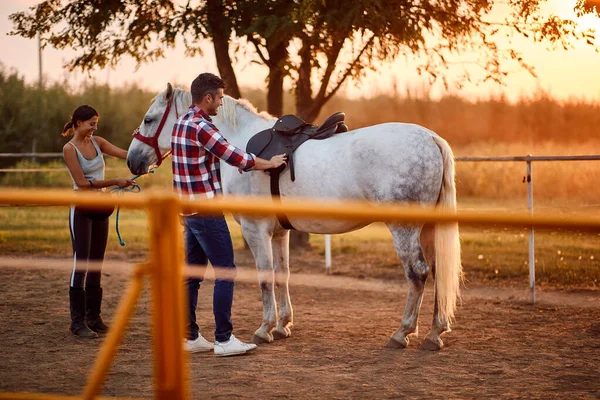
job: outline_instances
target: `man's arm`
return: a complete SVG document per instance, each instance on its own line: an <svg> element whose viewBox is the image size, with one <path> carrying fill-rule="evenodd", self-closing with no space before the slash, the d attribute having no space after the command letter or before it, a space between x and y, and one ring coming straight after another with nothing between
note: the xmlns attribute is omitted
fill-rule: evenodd
<svg viewBox="0 0 600 400"><path fill-rule="evenodd" d="M203 124L198 126L198 139L205 149L229 164L240 169L240 171L259 170L265 170L278 167L286 163L287 156L284 154L274 156L269 160L263 159L236 147L232 145L219 133L218 129L210 124Z"/></svg>
<svg viewBox="0 0 600 400"><path fill-rule="evenodd" d="M287 158L286 154L274 155L270 160L263 159L256 156L255 165L252 169L255 170L265 170L278 167L281 165L286 163Z"/></svg>
<svg viewBox="0 0 600 400"><path fill-rule="evenodd" d="M236 147L231 144L222 136L214 125L207 123L200 123L197 128L197 137L200 144L209 152L230 165L245 171L252 169L255 165L256 156Z"/></svg>

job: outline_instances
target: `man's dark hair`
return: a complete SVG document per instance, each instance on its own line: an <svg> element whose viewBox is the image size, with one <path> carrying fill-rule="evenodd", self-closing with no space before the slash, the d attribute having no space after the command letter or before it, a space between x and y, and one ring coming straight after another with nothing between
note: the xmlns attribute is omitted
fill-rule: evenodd
<svg viewBox="0 0 600 400"><path fill-rule="evenodd" d="M191 85L192 102L195 103L199 102L208 94L215 96L218 89L221 88L225 88L225 84L221 78L211 73L203 73L194 79Z"/></svg>

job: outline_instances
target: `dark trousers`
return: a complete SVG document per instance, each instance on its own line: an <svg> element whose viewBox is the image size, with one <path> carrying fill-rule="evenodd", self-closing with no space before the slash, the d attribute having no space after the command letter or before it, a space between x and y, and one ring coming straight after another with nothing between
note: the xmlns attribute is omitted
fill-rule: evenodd
<svg viewBox="0 0 600 400"><path fill-rule="evenodd" d="M233 329L231 318L231 312L234 290L233 278L236 271L232 241L228 227L224 217L193 216L185 218L185 243L187 263L191 266L196 265L206 267L208 260L216 270L213 299L213 312L216 324L215 335L215 340L221 342L228 341ZM188 328L188 339L195 340L199 335L199 328L196 322L196 309L200 284L203 280L203 272L199 269L198 276L186 278L186 283L188 294L189 323ZM220 274L219 269L226 271L226 275Z"/></svg>
<svg viewBox="0 0 600 400"><path fill-rule="evenodd" d="M71 207L69 218L69 223L71 235L74 261L74 267L71 275L70 286L74 288L95 287L100 287L101 281L101 264L104 258L108 236L109 218L90 218L87 214L76 207ZM88 261L97 263L92 270L88 270Z"/></svg>

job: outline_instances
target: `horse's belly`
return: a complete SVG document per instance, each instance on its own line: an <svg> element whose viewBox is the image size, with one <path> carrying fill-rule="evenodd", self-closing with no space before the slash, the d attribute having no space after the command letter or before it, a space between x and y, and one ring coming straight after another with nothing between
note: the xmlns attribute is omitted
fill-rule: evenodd
<svg viewBox="0 0 600 400"><path fill-rule="evenodd" d="M291 224L296 230L316 234L337 234L349 232L360 229L370 224L369 223L331 219L304 219L289 217L289 220Z"/></svg>

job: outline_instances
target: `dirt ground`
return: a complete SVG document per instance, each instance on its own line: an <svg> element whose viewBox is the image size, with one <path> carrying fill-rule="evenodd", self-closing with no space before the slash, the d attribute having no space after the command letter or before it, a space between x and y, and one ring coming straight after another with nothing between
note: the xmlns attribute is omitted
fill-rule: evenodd
<svg viewBox="0 0 600 400"><path fill-rule="evenodd" d="M445 336L445 347L439 352L422 351L418 348L429 328L432 312L432 288L427 290L421 314L420 335L404 350L387 349L382 346L399 325L406 295L406 286L402 284L340 276L312 275L295 278L290 289L295 313L295 324L291 338L260 347L255 353L237 357L217 358L210 354L195 354L190 357L190 385L193 398L317 398L321 399L378 398L600 398L600 292L539 292L537 306L526 303L527 292L472 284L465 294L465 301L458 311L453 331ZM38 392L75 395L81 392L103 340L85 341L75 338L68 333L68 270L39 268L33 260L30 268L0 267L0 390ZM146 287L128 331L105 383L103 396L152 397L152 359L149 291ZM235 333L240 339L249 340L263 317L259 288L253 283L237 283L233 313ZM127 283L128 272L105 270L103 281L105 288L104 317L110 321ZM212 282L207 282L201 287L199 317L203 334L211 339L214 328L211 312Z"/></svg>

